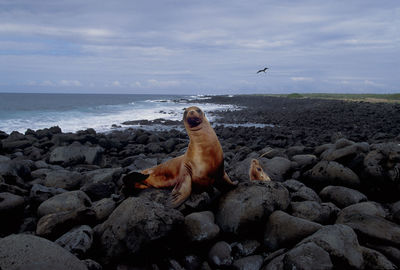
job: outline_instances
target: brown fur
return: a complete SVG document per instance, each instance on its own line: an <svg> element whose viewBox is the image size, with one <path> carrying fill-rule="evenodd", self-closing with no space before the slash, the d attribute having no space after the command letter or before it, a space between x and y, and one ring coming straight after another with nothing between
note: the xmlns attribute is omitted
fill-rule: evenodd
<svg viewBox="0 0 400 270"><path fill-rule="evenodd" d="M171 203L173 207L177 207L187 199L191 194L192 186L202 188L208 187L218 180L222 180L232 185L236 184L231 181L224 170L223 151L218 139L213 129L202 111L197 107L190 107L185 110L183 119L185 127L190 139L189 145L185 154L167 161L157 166L142 171L141 173L149 176L144 181L135 184L135 188L144 188L153 187L158 188L175 186L172 192Z"/></svg>
<svg viewBox="0 0 400 270"><path fill-rule="evenodd" d="M269 180L271 180L269 176L265 173L261 166L259 161L256 159L252 159L249 171L249 176L250 180L271 181Z"/></svg>

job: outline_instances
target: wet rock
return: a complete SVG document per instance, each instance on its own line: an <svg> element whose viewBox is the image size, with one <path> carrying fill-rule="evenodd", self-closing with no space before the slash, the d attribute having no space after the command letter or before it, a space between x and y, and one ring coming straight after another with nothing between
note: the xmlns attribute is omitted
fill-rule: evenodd
<svg viewBox="0 0 400 270"><path fill-rule="evenodd" d="M342 216L343 215L345 216L358 213L363 214L379 216L383 218L387 217L386 216L386 213L383 207L379 204L375 202L369 201L367 202L363 202L351 205L343 209L339 212L338 217Z"/></svg>
<svg viewBox="0 0 400 270"><path fill-rule="evenodd" d="M304 238L312 234L318 230L323 227L320 224L303 219L302 218L294 217L284 212L280 211L274 211L270 216L267 223L265 228L264 239L264 245L270 250L274 251L284 247L289 247L295 244Z"/></svg>
<svg viewBox="0 0 400 270"><path fill-rule="evenodd" d="M29 194L28 190L20 188L20 187L14 185L10 185L5 183L2 183L0 180L0 192L5 192L10 193L21 196L25 196Z"/></svg>
<svg viewBox="0 0 400 270"><path fill-rule="evenodd" d="M297 166L301 169L303 169L310 166L315 164L317 160L317 158L315 155L307 154L305 155L297 155L293 156L291 160L295 162L296 162Z"/></svg>
<svg viewBox="0 0 400 270"><path fill-rule="evenodd" d="M29 160L9 160L11 161L0 162L0 175L5 179L7 184L15 184L12 182L15 178L19 177L24 180L27 181L31 180L31 172L34 167L34 162Z"/></svg>
<svg viewBox="0 0 400 270"><path fill-rule="evenodd" d="M310 242L308 243L302 244L289 251L283 258L284 269L309 270L326 270L333 269L333 265L329 255L326 251L314 243Z"/></svg>
<svg viewBox="0 0 400 270"><path fill-rule="evenodd" d="M275 157L271 159L261 158L260 161L262 167L269 177L274 181L282 182L286 179L290 172L292 167L292 165L291 161L285 158L281 157Z"/></svg>
<svg viewBox="0 0 400 270"><path fill-rule="evenodd" d="M83 175L86 180L81 188L82 192L83 191L94 201L110 197L112 193L116 193L116 186L115 182L119 179L122 173L122 169L118 168L117 169L112 168L108 169L101 169L88 172Z"/></svg>
<svg viewBox="0 0 400 270"><path fill-rule="evenodd" d="M258 241L254 240L245 240L243 241L234 243L231 245L232 249L232 253L236 258L239 257L244 257L249 256L254 254L254 253L261 245Z"/></svg>
<svg viewBox="0 0 400 270"><path fill-rule="evenodd" d="M36 204L39 204L45 201L54 196L68 191L62 188L48 187L38 184L34 184L31 189L30 194L30 200Z"/></svg>
<svg viewBox="0 0 400 270"><path fill-rule="evenodd" d="M400 249L397 248L392 246L383 245L379 245L373 244L375 245L369 246L369 247L382 253L387 258L394 263L398 265L400 265Z"/></svg>
<svg viewBox="0 0 400 270"><path fill-rule="evenodd" d="M263 270L283 270L284 268L284 264L283 260L285 256L285 254L283 254L281 255L276 257L269 262L266 266L261 269Z"/></svg>
<svg viewBox="0 0 400 270"><path fill-rule="evenodd" d="M79 191L75 191L65 192L54 196L40 204L37 212L39 217L54 213L66 211L75 210L86 207L91 207L92 203L89 197L82 191L78 190Z"/></svg>
<svg viewBox="0 0 400 270"><path fill-rule="evenodd" d="M41 218L38 222L36 230L36 234L45 238L54 239L69 231L72 228L78 225L87 224L93 224L95 220L95 213L92 209L88 208L81 209L49 214Z"/></svg>
<svg viewBox="0 0 400 270"><path fill-rule="evenodd" d="M288 190L291 193L297 192L299 190L303 187L305 187L305 186L302 182L292 179L288 179L290 180L287 180L282 183Z"/></svg>
<svg viewBox="0 0 400 270"><path fill-rule="evenodd" d="M344 213L338 216L336 223L339 224L344 224L354 229L355 232L363 239L369 240L396 246L396 245L400 245L400 226L381 217L377 216L359 213L353 213Z"/></svg>
<svg viewBox="0 0 400 270"><path fill-rule="evenodd" d="M92 208L95 212L97 221L103 221L109 217L109 216L114 210L117 206L117 205L114 199L112 198L104 198L104 199L94 202L93 201Z"/></svg>
<svg viewBox="0 0 400 270"><path fill-rule="evenodd" d="M181 213L174 209L167 208L157 203L141 198L136 198L130 197L122 202L113 212L106 221L97 228L96 231L100 238L100 244L104 254L103 261L109 261L112 259L116 259L127 253L134 253L152 241L165 237L170 232L183 222L184 219Z"/></svg>
<svg viewBox="0 0 400 270"><path fill-rule="evenodd" d="M5 192L1 192L0 195L0 237L4 233L8 233L14 231L18 228L18 224L22 219L25 202L24 198L20 196Z"/></svg>
<svg viewBox="0 0 400 270"><path fill-rule="evenodd" d="M233 259L231 255L231 246L227 243L223 241L220 241L215 244L210 250L208 254L208 259L209 263L217 267L224 267L232 265Z"/></svg>
<svg viewBox="0 0 400 270"><path fill-rule="evenodd" d="M235 164L231 170L230 169L229 174L232 180L243 182L247 182L250 180L249 177L249 171L251 163L252 158L248 158L236 163Z"/></svg>
<svg viewBox="0 0 400 270"><path fill-rule="evenodd" d="M56 240L55 239L55 243L61 246L70 252L78 257L82 257L90 248L93 242L93 231L90 226L85 225L81 225L83 226L76 227L71 230Z"/></svg>
<svg viewBox="0 0 400 270"><path fill-rule="evenodd" d="M184 268L185 269L189 270L193 270L200 269L201 266L203 261L201 258L195 255L189 255L185 256L182 263Z"/></svg>
<svg viewBox="0 0 400 270"><path fill-rule="evenodd" d="M10 158L6 156L0 155L0 162L7 162L11 160Z"/></svg>
<svg viewBox="0 0 400 270"><path fill-rule="evenodd" d="M313 242L320 247L330 254L331 259L335 261L335 266L339 266L343 269L347 267L352 267L357 269L361 269L364 263L361 246L359 244L355 232L349 227L345 225L339 224L334 225L328 225L322 228L318 231L312 235L302 240L297 246L308 243Z"/></svg>
<svg viewBox="0 0 400 270"><path fill-rule="evenodd" d="M308 186L312 187L319 190L326 186L333 185L337 185L351 187L356 187L360 185L360 181L358 176L350 169L334 161L321 161L315 165L312 169L304 173L302 181Z"/></svg>
<svg viewBox="0 0 400 270"><path fill-rule="evenodd" d="M369 147L368 143L356 143L358 144L353 143L353 144L343 147L325 151L326 152L322 153L321 158L328 161L337 161L341 163L353 159L356 155L360 153L364 153L369 151Z"/></svg>
<svg viewBox="0 0 400 270"><path fill-rule="evenodd" d="M103 269L101 265L97 262L90 259L84 259L86 260L82 260L82 261L86 266L88 270L101 270Z"/></svg>
<svg viewBox="0 0 400 270"><path fill-rule="evenodd" d="M250 256L239 259L235 261L234 260L233 266L232 264L233 269L242 270L259 270L261 267L263 263L263 257L260 255L252 255L254 256Z"/></svg>
<svg viewBox="0 0 400 270"><path fill-rule="evenodd" d="M31 235L19 234L17 235L11 235L4 238L0 239L0 251L1 257L0 264L0 268L5 269L55 269L66 270L70 269L83 270L87 269L86 265L65 249L54 243L46 239Z"/></svg>
<svg viewBox="0 0 400 270"><path fill-rule="evenodd" d="M80 173L68 171L69 170L55 170L57 171L52 171L48 173L42 183L44 186L51 187L60 188L68 190L73 190L78 189L80 185L83 178L83 177Z"/></svg>
<svg viewBox="0 0 400 270"><path fill-rule="evenodd" d="M184 227L185 233L189 240L193 242L199 242L208 241L214 239L218 235L220 230L218 226L214 222L214 214L210 211L203 212L199 212L190 214L185 217L184 223Z"/></svg>
<svg viewBox="0 0 400 270"><path fill-rule="evenodd" d="M291 213L293 216L305 219L322 224L332 224L336 221L337 213L341 210L331 203L323 203L321 204L317 202L313 201L303 201L301 202L291 202L290 206L291 210Z"/></svg>
<svg viewBox="0 0 400 270"><path fill-rule="evenodd" d="M265 222L269 215L276 210L285 210L288 206L290 201L289 197L289 193L285 187L279 183L271 181L261 183L252 181L252 183L242 183L235 189L227 193L221 198L216 215L216 221L222 231L236 234L257 232L256 228L261 225L263 221Z"/></svg>
<svg viewBox="0 0 400 270"><path fill-rule="evenodd" d="M313 190L312 189L305 186L304 186L295 192L291 193L291 200L294 201L312 201L321 202L321 200L317 193Z"/></svg>
<svg viewBox="0 0 400 270"><path fill-rule="evenodd" d="M91 147L82 145L79 143L74 143L68 146L60 146L56 148L50 153L49 162L52 164L61 164L65 166L69 165L82 164L100 165L102 161L102 157L104 149L98 146L96 147Z"/></svg>
<svg viewBox="0 0 400 270"><path fill-rule="evenodd" d="M367 201L367 197L359 191L352 189L340 186L327 186L319 194L322 200L332 202L336 205L341 208L347 207L347 206L365 201Z"/></svg>
<svg viewBox="0 0 400 270"><path fill-rule="evenodd" d="M363 175L365 179L364 183L371 196L379 200L388 201L394 201L398 200L399 187L398 183L400 182L400 145L393 143L385 143L381 144L375 144L371 146L371 151L366 156L363 163L364 167Z"/></svg>
<svg viewBox="0 0 400 270"><path fill-rule="evenodd" d="M382 254L379 252L375 250L364 247L362 247L363 256L364 260L365 268L368 269L375 270L388 269L386 270L393 269L393 270L398 269L398 268Z"/></svg>
<svg viewBox="0 0 400 270"><path fill-rule="evenodd" d="M32 142L25 137L24 135L20 134L17 135L17 134L13 132L10 136L5 139L2 140L2 147L5 151L10 153L15 151L17 149L23 149L32 145Z"/></svg>

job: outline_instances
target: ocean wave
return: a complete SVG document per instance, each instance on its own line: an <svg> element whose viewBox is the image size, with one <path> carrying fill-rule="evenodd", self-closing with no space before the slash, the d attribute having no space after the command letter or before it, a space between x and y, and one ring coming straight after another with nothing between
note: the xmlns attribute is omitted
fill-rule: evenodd
<svg viewBox="0 0 400 270"><path fill-rule="evenodd" d="M30 112L30 114L20 114L19 116L8 119L3 119L0 124L0 130L9 133L16 131L23 133L29 128L34 130L58 126L65 132L74 132L87 129L92 128L98 132L107 132L113 129L111 125L122 125L120 124L127 121L144 120L153 120L162 118L168 120L181 120L185 108L189 106L198 106L205 112L209 120L213 122L214 118L213 114L207 115L210 112L224 110L236 110L241 108L233 105L223 105L207 103L203 104L194 103L166 102L158 100L154 100L150 103L147 100L134 103L136 104L106 105L92 107L76 110L62 111Z"/></svg>

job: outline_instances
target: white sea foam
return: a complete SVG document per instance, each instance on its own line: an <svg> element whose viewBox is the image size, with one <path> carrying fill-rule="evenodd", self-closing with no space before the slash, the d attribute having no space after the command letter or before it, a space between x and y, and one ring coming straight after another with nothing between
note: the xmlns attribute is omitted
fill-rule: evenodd
<svg viewBox="0 0 400 270"><path fill-rule="evenodd" d="M113 124L119 125L125 121L144 120L152 120L160 118L171 120L181 120L184 108L190 106L198 106L206 113L219 110L235 110L240 108L233 105L205 104L199 104L187 102L186 103L174 102L170 100L147 100L121 105L103 105L76 110L45 112L31 112L23 117L19 116L14 118L4 119L0 122L0 129L8 133L15 131L24 132L29 128L34 130L46 128L53 126L59 126L63 132L74 132L88 128L92 128L99 132L106 132L111 130ZM215 119L212 115L206 115L211 122Z"/></svg>

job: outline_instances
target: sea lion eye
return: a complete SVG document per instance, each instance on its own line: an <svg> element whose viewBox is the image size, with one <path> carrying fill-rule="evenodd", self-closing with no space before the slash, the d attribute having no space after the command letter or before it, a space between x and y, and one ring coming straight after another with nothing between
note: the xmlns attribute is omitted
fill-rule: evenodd
<svg viewBox="0 0 400 270"><path fill-rule="evenodd" d="M261 171L261 168L257 168L257 171Z"/></svg>

